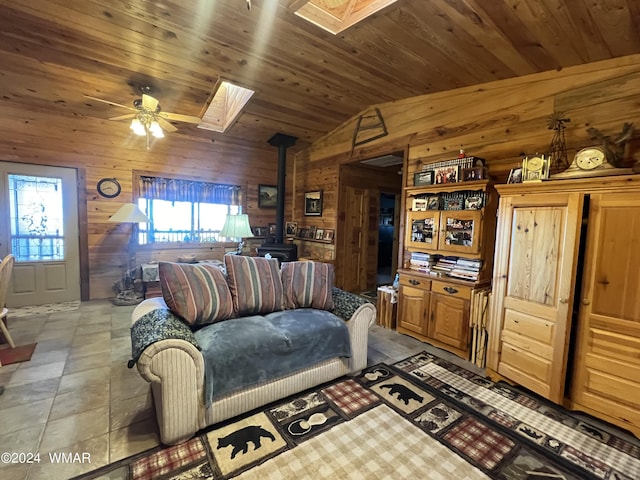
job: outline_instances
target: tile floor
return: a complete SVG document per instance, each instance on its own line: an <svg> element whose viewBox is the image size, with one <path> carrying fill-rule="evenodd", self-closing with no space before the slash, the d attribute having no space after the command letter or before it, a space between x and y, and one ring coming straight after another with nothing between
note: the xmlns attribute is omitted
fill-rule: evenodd
<svg viewBox="0 0 640 480"><path fill-rule="evenodd" d="M113 306L109 301L82 302L78 310L10 320L9 328L17 345L38 342L32 361L0 367L0 384L5 386L4 394L0 396L0 452L39 452L41 463L26 465L0 463L0 479L7 480L42 479L53 480L69 478L154 447L159 443L149 385L139 377L136 369L128 369L126 365L131 353L129 336L130 314L134 307ZM420 351L430 350L468 368L476 368L455 356L409 337L374 325L370 331L368 361L370 365L381 362L392 363ZM87 454L91 462L79 463L51 464L48 453L61 453Z"/></svg>

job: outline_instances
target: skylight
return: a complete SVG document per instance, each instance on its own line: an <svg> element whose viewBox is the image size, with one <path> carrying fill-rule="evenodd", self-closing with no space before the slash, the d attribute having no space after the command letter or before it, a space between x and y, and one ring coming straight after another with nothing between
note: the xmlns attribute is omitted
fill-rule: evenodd
<svg viewBox="0 0 640 480"><path fill-rule="evenodd" d="M212 99L202 117L202 121L197 127L222 133L226 132L233 124L249 100L255 92L249 89L235 85L227 81L223 80L218 82Z"/></svg>
<svg viewBox="0 0 640 480"><path fill-rule="evenodd" d="M301 0L293 3L292 7L297 15L314 24L334 34L338 34L346 29L370 16L388 5L395 3L395 0Z"/></svg>

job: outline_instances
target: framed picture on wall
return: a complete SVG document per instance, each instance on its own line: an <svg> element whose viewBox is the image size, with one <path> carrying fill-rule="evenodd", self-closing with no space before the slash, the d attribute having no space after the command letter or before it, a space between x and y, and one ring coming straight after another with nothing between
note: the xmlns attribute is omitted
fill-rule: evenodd
<svg viewBox="0 0 640 480"><path fill-rule="evenodd" d="M276 208L277 202L277 186L271 185L262 185L262 184L258 186L258 208Z"/></svg>
<svg viewBox="0 0 640 480"><path fill-rule="evenodd" d="M322 216L322 190L317 191L305 192L304 197L304 216Z"/></svg>

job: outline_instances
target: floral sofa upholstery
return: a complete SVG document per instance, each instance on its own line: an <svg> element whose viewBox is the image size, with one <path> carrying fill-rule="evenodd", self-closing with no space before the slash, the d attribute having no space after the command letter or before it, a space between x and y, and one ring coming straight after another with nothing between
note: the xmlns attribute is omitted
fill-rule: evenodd
<svg viewBox="0 0 640 480"><path fill-rule="evenodd" d="M200 429L347 374L359 372L366 366L368 330L375 320L376 312L373 304L360 297L333 287L333 266L316 262L291 262L280 264L274 259L230 255L225 257L226 275L214 266L160 262L159 273L163 297L151 298L140 303L132 313L132 358L128 367L136 366L141 376L151 384L161 441L165 444L176 444L188 440Z"/></svg>

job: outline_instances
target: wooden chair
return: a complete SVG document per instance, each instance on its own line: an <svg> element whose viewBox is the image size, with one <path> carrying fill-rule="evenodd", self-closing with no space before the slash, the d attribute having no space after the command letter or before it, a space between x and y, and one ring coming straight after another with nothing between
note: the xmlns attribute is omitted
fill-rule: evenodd
<svg viewBox="0 0 640 480"><path fill-rule="evenodd" d="M0 308L2 308L2 312L0 314L0 328L10 347L15 349L15 344L4 322L6 321L8 310L5 305L9 285L11 278L12 269L15 261L15 257L9 253L0 263Z"/></svg>

